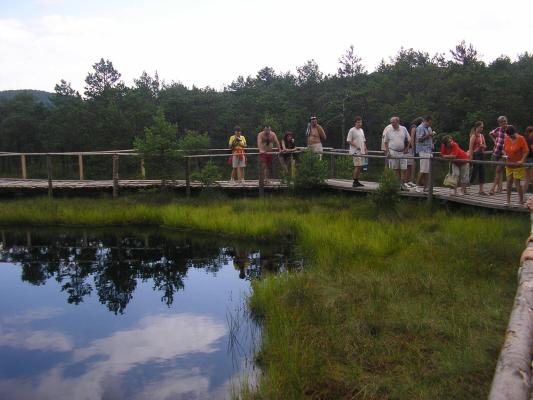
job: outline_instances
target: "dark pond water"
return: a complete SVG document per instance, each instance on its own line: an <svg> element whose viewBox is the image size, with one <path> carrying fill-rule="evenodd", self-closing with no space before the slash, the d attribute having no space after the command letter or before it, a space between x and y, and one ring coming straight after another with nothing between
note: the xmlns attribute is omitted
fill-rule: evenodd
<svg viewBox="0 0 533 400"><path fill-rule="evenodd" d="M229 399L234 389L254 379L253 351L261 334L246 309L244 300L250 289L250 282L268 271L277 272L302 267L302 262L290 244L256 243L164 231L72 230L42 230L20 231L6 228L2 231L0 257L0 400L19 399L153 399Z"/></svg>

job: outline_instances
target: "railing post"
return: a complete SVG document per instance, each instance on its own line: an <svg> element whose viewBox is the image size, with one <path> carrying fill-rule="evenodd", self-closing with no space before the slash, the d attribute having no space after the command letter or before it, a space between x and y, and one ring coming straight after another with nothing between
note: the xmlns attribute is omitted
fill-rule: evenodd
<svg viewBox="0 0 533 400"><path fill-rule="evenodd" d="M330 178L335 178L336 176L336 159L335 154L331 153L330 156Z"/></svg>
<svg viewBox="0 0 533 400"><path fill-rule="evenodd" d="M26 158L25 154L23 154L19 157L21 157L21 171L22 179L27 179L27 171Z"/></svg>
<svg viewBox="0 0 533 400"><path fill-rule="evenodd" d="M191 162L189 157L185 157L185 166L186 194L187 197L190 197L191 193L190 171L191 169Z"/></svg>
<svg viewBox="0 0 533 400"><path fill-rule="evenodd" d="M119 165L119 158L118 154L113 154L113 172L112 170L113 178L113 196L114 198L118 197L119 193L119 181L118 183L119 175L119 171L118 173Z"/></svg>
<svg viewBox="0 0 533 400"><path fill-rule="evenodd" d="M81 154L78 155L79 174L79 180L82 181L84 180L84 172L83 159L83 155Z"/></svg>
<svg viewBox="0 0 533 400"><path fill-rule="evenodd" d="M429 169L427 179L428 177L427 187L428 185L428 196L427 198L429 206L433 206L433 166L434 168L433 161L433 154L429 152Z"/></svg>
<svg viewBox="0 0 533 400"><path fill-rule="evenodd" d="M141 179L146 179L145 162L144 158L141 158L140 165Z"/></svg>
<svg viewBox="0 0 533 400"><path fill-rule="evenodd" d="M48 196L50 199L53 195L52 173L52 160L51 155L47 154L46 157L47 170L48 186Z"/></svg>
<svg viewBox="0 0 533 400"><path fill-rule="evenodd" d="M259 192L259 196L263 196L264 194L264 180L262 164L260 154L258 156L258 182Z"/></svg>

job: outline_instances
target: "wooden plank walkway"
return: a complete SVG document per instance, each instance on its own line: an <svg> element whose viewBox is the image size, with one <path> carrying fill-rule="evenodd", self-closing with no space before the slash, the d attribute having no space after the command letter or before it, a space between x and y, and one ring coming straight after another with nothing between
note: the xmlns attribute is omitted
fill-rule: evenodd
<svg viewBox="0 0 533 400"><path fill-rule="evenodd" d="M511 207L505 207L505 193L500 193L493 196L479 196L477 185L472 185L469 189L469 194L462 196L453 196L449 188L439 187L434 187L434 198L438 200L486 208L506 210L521 212L528 212L526 208L517 207L518 195L513 191L511 199ZM113 189L113 180L53 180L53 189L65 190ZM48 181L44 179L0 179L0 191L25 190L39 190L43 191L48 189ZM329 188L342 191L368 193L377 190L378 183L374 182L360 181L366 186L359 188L352 188L352 180L338 179L327 179L326 183ZM118 180L120 189L141 189L156 188L161 186L161 180L148 180ZM218 181L216 186L227 190L258 190L258 180L246 180L243 184L231 183L227 181ZM401 191L400 195L406 197L423 198L427 197L427 193L420 193L412 189L408 191ZM272 180L263 187L270 190L286 188L280 180ZM186 188L186 180L177 180L170 186L174 188ZM191 181L191 188L201 188L202 186L200 182Z"/></svg>

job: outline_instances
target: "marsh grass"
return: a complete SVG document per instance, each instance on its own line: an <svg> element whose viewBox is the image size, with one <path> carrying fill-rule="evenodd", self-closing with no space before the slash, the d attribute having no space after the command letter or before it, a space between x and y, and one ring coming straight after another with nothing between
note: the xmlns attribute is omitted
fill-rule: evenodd
<svg viewBox="0 0 533 400"><path fill-rule="evenodd" d="M505 330L516 287L515 275L524 238L528 233L528 219L519 216L467 211L450 214L440 210L432 213L415 201L402 201L398 206L398 219L379 218L371 201L347 196L287 197L229 200L222 202L176 200L172 197L165 202L149 197L135 196L116 201L76 199L50 201L46 199L6 202L0 208L0 223L32 224L117 225L139 224L191 229L257 239L294 238L307 258L305 272L269 276L254 282L249 304L252 314L263 326L262 343L256 358L263 372L254 391L243 389L241 397L257 399L342 398L373 399L474 399L486 397Z"/></svg>

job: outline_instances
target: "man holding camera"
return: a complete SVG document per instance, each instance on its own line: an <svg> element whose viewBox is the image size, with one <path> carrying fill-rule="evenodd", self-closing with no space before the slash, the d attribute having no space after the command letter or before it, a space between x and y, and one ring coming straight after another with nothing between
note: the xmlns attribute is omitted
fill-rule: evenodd
<svg viewBox="0 0 533 400"><path fill-rule="evenodd" d="M244 169L246 166L246 157L244 153L244 150L247 146L245 137L241 133L241 129L238 125L234 129L234 135L231 136L229 140L229 147L232 152L231 160L232 162L232 171L231 176L230 183L234 183L237 178L238 182L242 184L244 181Z"/></svg>

